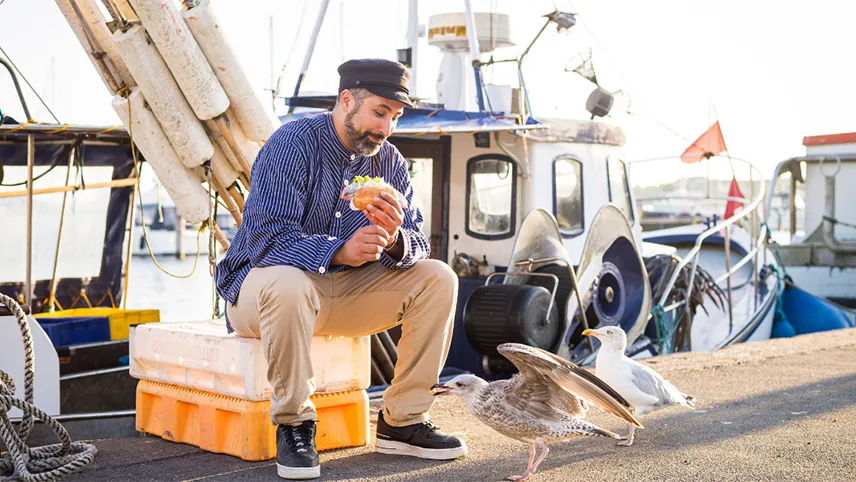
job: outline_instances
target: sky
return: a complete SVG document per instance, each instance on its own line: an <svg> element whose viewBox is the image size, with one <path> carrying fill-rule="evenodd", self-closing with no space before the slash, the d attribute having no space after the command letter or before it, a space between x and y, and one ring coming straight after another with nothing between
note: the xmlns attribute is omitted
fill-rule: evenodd
<svg viewBox="0 0 856 482"><path fill-rule="evenodd" d="M584 103L595 85L564 67L590 49L600 85L607 90L624 92L630 98L629 109L616 107L605 121L623 126L627 139L626 154L629 160L678 155L713 122L719 119L730 155L756 162L768 178L777 162L804 154L803 136L856 131L856 89L852 88L856 64L847 53L856 42L852 21L856 16L856 2L828 0L808 2L761 0L656 0L645 2L630 0L471 0L475 11L511 14L514 47L496 50L495 58L512 58L520 53L544 24L544 15L557 9L577 14L578 24L563 34L549 27L532 49L523 66L535 116L588 118ZM0 45L62 122L107 125L120 123L110 104L111 98L53 0L3 0L0 4ZM278 78L281 96L292 93L321 1L315 0L212 0L223 26L255 87L268 100ZM331 0L302 91L334 93L337 83L336 67L344 60L361 57L395 58L395 49L406 47L407 0ZM417 64L416 94L427 99L436 98L435 81L442 54L422 37ZM421 0L419 4L420 23L426 25L434 13L464 11L463 0ZM20 119L24 117L8 74L0 71L0 109ZM513 70L492 67L485 72L487 82L517 84ZM31 90L24 86L30 108L37 121L52 121ZM714 166L715 173L729 173L726 162ZM286 111L281 99L275 104L279 113Z"/></svg>

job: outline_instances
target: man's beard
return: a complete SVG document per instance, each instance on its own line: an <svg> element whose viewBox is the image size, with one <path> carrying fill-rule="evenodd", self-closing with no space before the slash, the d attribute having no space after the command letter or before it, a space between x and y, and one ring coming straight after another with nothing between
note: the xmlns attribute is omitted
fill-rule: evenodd
<svg viewBox="0 0 856 482"><path fill-rule="evenodd" d="M363 156L372 156L377 154L385 138L382 133L368 131L360 132L356 129L352 121L353 118L358 112L361 106L357 105L351 111L346 114L344 125L348 136L352 143L356 152ZM381 139L380 142L375 142L370 136Z"/></svg>

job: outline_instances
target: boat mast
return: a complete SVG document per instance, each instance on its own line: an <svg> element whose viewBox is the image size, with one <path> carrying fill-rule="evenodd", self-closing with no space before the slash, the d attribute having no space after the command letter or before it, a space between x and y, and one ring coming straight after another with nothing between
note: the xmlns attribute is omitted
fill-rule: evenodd
<svg viewBox="0 0 856 482"><path fill-rule="evenodd" d="M411 77L408 84L409 89L412 95L416 96L417 88L417 65L419 30L418 7L418 0L409 0L408 17L407 44L410 50L410 68Z"/></svg>
<svg viewBox="0 0 856 482"><path fill-rule="evenodd" d="M318 35L322 26L325 15L329 4L329 0L322 0L319 12L315 23L307 50L305 55L303 64L294 89L293 97L297 97L303 80L308 69L314 50ZM288 111L289 114L293 113L294 105L290 105Z"/></svg>
<svg viewBox="0 0 856 482"><path fill-rule="evenodd" d="M475 79L475 86L477 94L478 104L480 112L485 110L480 71L479 52L479 46L477 34L475 27L474 14L472 9L470 0L464 0L465 6L465 11L467 35L469 46L470 55L473 67Z"/></svg>

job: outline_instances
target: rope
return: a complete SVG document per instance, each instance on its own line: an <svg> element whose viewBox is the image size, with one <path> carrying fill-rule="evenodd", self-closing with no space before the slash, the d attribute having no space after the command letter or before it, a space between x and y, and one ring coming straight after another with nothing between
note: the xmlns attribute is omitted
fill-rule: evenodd
<svg viewBox="0 0 856 482"><path fill-rule="evenodd" d="M824 215L822 220L828 221L834 224L838 224L847 227L852 228L856 228L856 224L853 224L841 221L829 216Z"/></svg>
<svg viewBox="0 0 856 482"><path fill-rule="evenodd" d="M23 342L26 361L24 375L25 400L14 398L15 386L12 377L0 369L0 437L9 452L0 457L0 481L15 480L26 482L53 482L80 470L94 460L97 450L94 445L80 442L72 442L65 428L54 419L33 405L34 393L34 350L27 318L20 306L10 297L0 294L0 302L8 308L17 318ZM26 440L34 424L35 418L44 421L60 439L61 443L35 448L26 445ZM24 414L17 432L8 417L8 411L14 407L20 409Z"/></svg>
<svg viewBox="0 0 856 482"><path fill-rule="evenodd" d="M18 131L22 129L28 125L36 123L36 121L32 119L28 119L27 121L15 128L5 131L8 133L13 133Z"/></svg>
<svg viewBox="0 0 856 482"><path fill-rule="evenodd" d="M210 163L206 163L205 168L207 180L209 197L209 204L208 202L209 212L208 225L210 228L209 232L208 247L209 251L208 255L209 267L209 273L212 278L212 319L220 319L219 303L220 299L216 287L216 281L214 279L217 262L216 257L216 245L214 233L216 224L217 192L212 187L212 169Z"/></svg>

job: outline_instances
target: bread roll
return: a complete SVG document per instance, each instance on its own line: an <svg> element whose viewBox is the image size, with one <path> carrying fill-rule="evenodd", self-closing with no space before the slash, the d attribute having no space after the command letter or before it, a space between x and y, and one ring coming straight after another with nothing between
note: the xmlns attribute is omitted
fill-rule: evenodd
<svg viewBox="0 0 856 482"><path fill-rule="evenodd" d="M361 211L366 209L367 204L373 203L374 196L383 199L380 195L381 192L387 192L395 198L398 199L399 195L396 189L389 185L385 184L381 185L366 185L361 187L356 191L352 200L354 207Z"/></svg>

